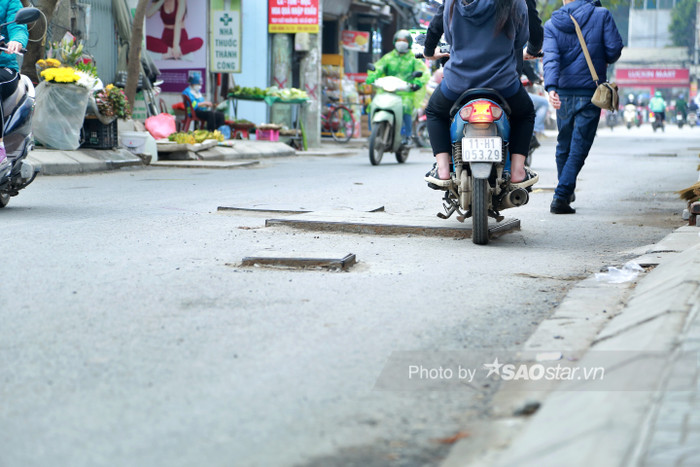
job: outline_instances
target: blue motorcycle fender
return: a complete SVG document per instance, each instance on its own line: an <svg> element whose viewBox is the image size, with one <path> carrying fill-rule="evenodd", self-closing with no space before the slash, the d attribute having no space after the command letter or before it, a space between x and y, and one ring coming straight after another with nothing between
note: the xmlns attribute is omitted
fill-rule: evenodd
<svg viewBox="0 0 700 467"><path fill-rule="evenodd" d="M488 179L491 173L493 162L471 162L470 166L472 174L475 179Z"/></svg>

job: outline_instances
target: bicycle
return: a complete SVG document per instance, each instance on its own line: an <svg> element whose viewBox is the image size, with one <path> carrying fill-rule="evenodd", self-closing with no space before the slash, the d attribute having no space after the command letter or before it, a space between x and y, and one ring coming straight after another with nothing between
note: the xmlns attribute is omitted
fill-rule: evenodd
<svg viewBox="0 0 700 467"><path fill-rule="evenodd" d="M321 115L322 135L327 136L329 133L335 141L345 143L349 141L353 136L355 128L355 119L352 111L342 103L332 102L327 104L326 108L326 112ZM331 101L336 101L336 99L330 98Z"/></svg>

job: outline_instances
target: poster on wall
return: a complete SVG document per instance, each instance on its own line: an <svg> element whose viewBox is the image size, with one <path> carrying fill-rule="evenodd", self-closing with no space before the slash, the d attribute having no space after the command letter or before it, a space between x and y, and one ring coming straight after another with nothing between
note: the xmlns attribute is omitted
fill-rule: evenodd
<svg viewBox="0 0 700 467"><path fill-rule="evenodd" d="M212 0L210 7L210 51L211 55L210 66L210 71L217 73L241 73L241 0Z"/></svg>
<svg viewBox="0 0 700 467"><path fill-rule="evenodd" d="M268 33L319 33L319 9L318 11L319 0L268 0Z"/></svg>
<svg viewBox="0 0 700 467"><path fill-rule="evenodd" d="M181 92L188 84L188 77L197 71L204 78L202 91L206 91L206 65L207 59L205 39L207 35L207 8L203 8L201 0L149 0L146 13L146 49L151 55L161 72L160 78L165 82L161 87L164 92Z"/></svg>
<svg viewBox="0 0 700 467"><path fill-rule="evenodd" d="M369 52L369 32L355 31L348 30L344 30L342 33L342 44L343 48L350 51L365 52Z"/></svg>

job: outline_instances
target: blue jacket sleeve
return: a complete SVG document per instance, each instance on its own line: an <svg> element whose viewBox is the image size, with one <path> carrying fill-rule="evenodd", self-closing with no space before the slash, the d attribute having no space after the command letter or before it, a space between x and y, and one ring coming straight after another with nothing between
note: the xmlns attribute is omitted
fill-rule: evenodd
<svg viewBox="0 0 700 467"><path fill-rule="evenodd" d="M28 30L26 25L19 25L14 23L7 26L7 41L15 41L21 43L23 47L26 47L28 40ZM11 21L14 20L16 14L23 6L20 0L11 0L7 8L6 18L3 22Z"/></svg>
<svg viewBox="0 0 700 467"><path fill-rule="evenodd" d="M560 61L561 57L557 41L551 24L547 22L544 28L544 32L543 51L544 55L543 60L543 69L545 85L546 91L557 90L560 72Z"/></svg>
<svg viewBox="0 0 700 467"><path fill-rule="evenodd" d="M611 13L607 9L604 21L604 39L606 58L606 63L610 64L615 62L620 58L622 49L624 48L623 42Z"/></svg>
<svg viewBox="0 0 700 467"><path fill-rule="evenodd" d="M529 24L528 11L526 6L524 2L520 5L521 7L518 11L520 18L518 29L516 31L515 43L516 53L519 53L522 57L522 50L527 43L530 36L529 31Z"/></svg>

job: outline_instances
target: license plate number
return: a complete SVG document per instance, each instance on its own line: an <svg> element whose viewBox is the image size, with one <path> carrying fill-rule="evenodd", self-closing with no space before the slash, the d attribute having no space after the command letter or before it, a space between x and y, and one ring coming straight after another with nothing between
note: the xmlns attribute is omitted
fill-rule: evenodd
<svg viewBox="0 0 700 467"><path fill-rule="evenodd" d="M483 137L479 138L462 138L462 158L464 162L501 162L503 158L502 149L502 139L499 137Z"/></svg>

